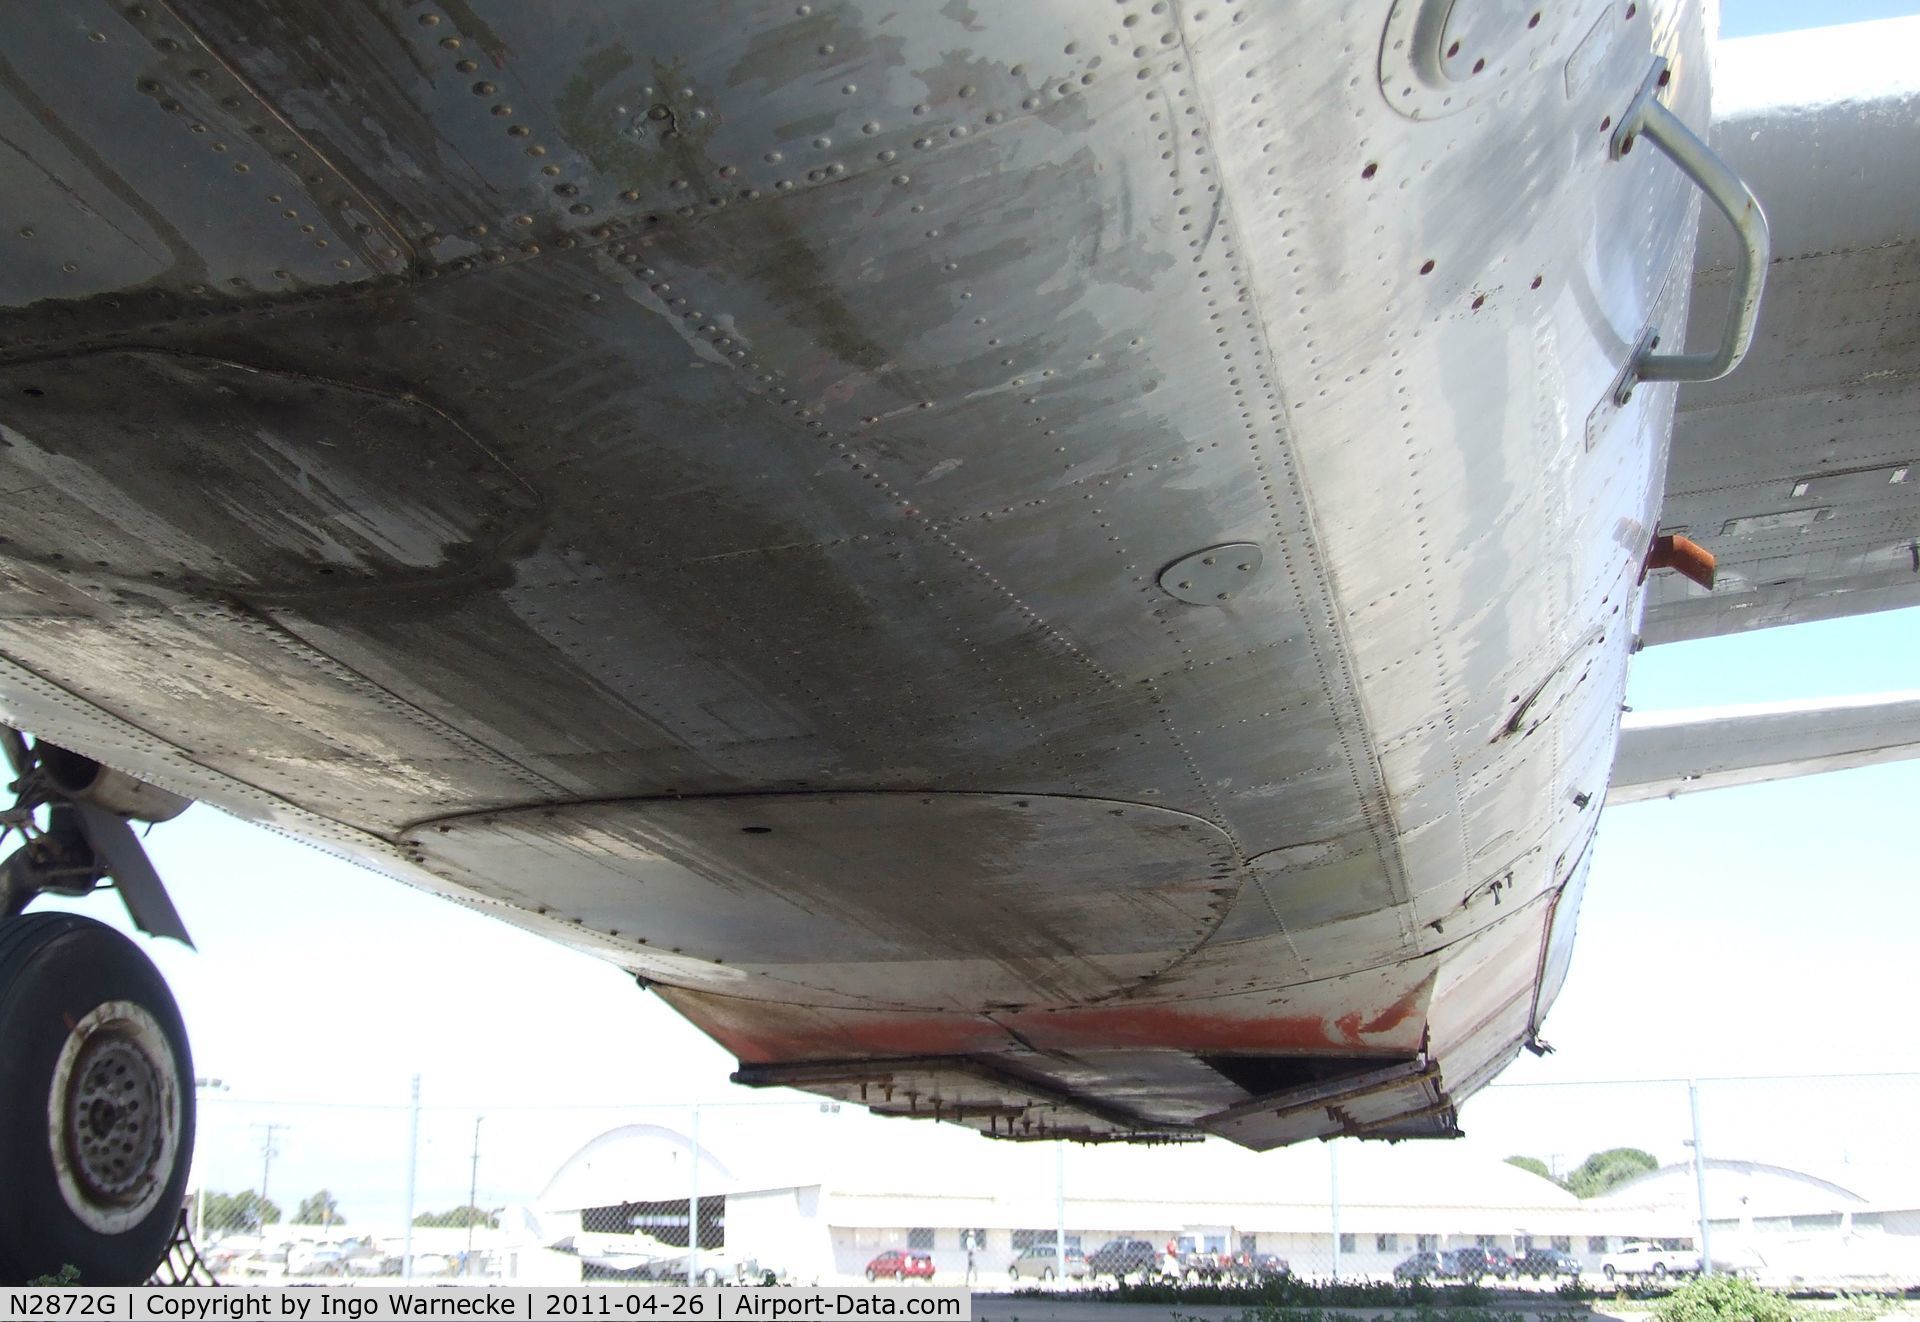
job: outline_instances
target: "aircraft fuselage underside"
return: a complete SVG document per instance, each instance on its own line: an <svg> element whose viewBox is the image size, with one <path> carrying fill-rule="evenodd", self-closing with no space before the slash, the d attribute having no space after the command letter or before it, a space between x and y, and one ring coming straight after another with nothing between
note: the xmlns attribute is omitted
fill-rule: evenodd
<svg viewBox="0 0 1920 1322"><path fill-rule="evenodd" d="M1560 984L1608 770L1673 410L1671 385L1613 403L1615 381L1649 326L1684 326L1696 207L1687 180L1650 149L1611 160L1607 130L1664 55L1667 103L1696 125L1706 111L1703 23L1693 3L1259 5L1250 0L975 0L969 5L415 4L75 2L7 14L0 134L7 161L0 310L0 717L165 789L216 803L625 966L740 1057L744 1081L792 1085L1012 1137L1158 1138L1218 1133L1255 1147L1329 1134L1450 1135L1457 1105L1531 1038Z"/></svg>

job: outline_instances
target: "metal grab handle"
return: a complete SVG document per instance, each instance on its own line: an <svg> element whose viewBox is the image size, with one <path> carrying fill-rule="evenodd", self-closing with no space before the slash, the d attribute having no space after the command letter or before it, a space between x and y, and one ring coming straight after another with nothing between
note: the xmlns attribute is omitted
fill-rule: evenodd
<svg viewBox="0 0 1920 1322"><path fill-rule="evenodd" d="M1752 345L1770 256L1770 241L1767 220L1755 196L1734 171L1655 96L1666 80L1667 60L1656 57L1653 67L1613 134L1610 156L1617 161L1630 151L1637 137L1644 137L1660 149L1725 215L1742 242L1732 309L1720 346L1709 354L1652 354L1657 335L1645 337L1630 363L1617 398L1623 403L1637 381L1705 382L1720 379L1735 369Z"/></svg>

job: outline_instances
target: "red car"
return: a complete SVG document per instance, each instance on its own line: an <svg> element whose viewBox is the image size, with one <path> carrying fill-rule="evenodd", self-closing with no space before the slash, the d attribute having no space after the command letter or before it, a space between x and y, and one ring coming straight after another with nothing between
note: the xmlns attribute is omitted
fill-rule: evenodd
<svg viewBox="0 0 1920 1322"><path fill-rule="evenodd" d="M884 1277L902 1281L916 1278L930 1280L934 1277L934 1266L930 1253L889 1250L873 1258L866 1267L866 1278L870 1283Z"/></svg>

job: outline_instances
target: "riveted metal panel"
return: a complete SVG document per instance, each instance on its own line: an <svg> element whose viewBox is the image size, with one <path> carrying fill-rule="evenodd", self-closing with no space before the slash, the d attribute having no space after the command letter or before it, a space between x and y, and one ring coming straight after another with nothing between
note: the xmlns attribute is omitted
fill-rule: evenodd
<svg viewBox="0 0 1920 1322"><path fill-rule="evenodd" d="M1661 523L1686 528L1718 557L1719 575L1711 595L1674 574L1657 574L1648 582L1645 639L1663 642L1920 603L1920 488L1909 483L1840 482L1831 475L1906 465L1920 457L1913 440L1920 407L1914 368L1915 325L1920 323L1920 249L1912 230L1920 194L1913 172L1882 164L1911 155L1920 88L1896 55L1914 43L1915 21L1906 19L1728 43L1718 55L1727 80L1712 139L1765 205L1775 238L1764 314L1749 365L1725 380L1683 390ZM1728 227L1715 213L1704 223L1689 343L1708 343L1724 319L1733 245ZM1728 522L1774 515L1780 522Z"/></svg>
<svg viewBox="0 0 1920 1322"><path fill-rule="evenodd" d="M317 157L271 229L249 205L156 194L233 267L218 298L171 273L128 304L144 239L102 240L91 284L0 317L10 373L148 375L161 402L148 433L172 453L130 498L125 425L65 437L75 506L6 556L3 698L86 734L89 706L160 732L135 758L171 775L198 761L273 802L307 808L440 885L628 965L755 1065L936 1056L970 1080L991 1057L1045 1100L1184 1125L1222 1105L1220 1059L1405 1057L1431 1036L1449 1087L1485 1079L1523 1033L1557 861L1592 821L1575 797L1610 758L1635 576L1652 524L1672 392L1648 386L1623 409L1595 411L1645 327L1680 311L1692 213L1686 187L1647 154L1609 161L1604 124L1665 54L1681 111L1704 112L1703 37L1691 5L1579 3L1512 49L1467 113L1416 121L1382 95L1383 11L989 0L963 7L422 4L399 11L181 0L145 35L169 89L214 53L202 123ZM1261 548L1248 588L1207 608L1169 598L1158 575L1185 555L1234 542ZM112 521L146 508L218 557L176 576ZM310 280L312 204L338 209L362 267ZM70 118L91 141L99 114L179 128L119 74ZM1540 721L1501 731L1586 638L1596 654ZM1461 48L1497 50L1514 5L1461 9ZM210 431L155 366L185 358L218 404ZM47 397L0 393L0 420L23 436ZM267 414L293 451L248 478ZM342 557L313 532L379 525ZM379 424L326 446L342 411ZM1338 1123L1392 1125L1391 1105Z"/></svg>
<svg viewBox="0 0 1920 1322"><path fill-rule="evenodd" d="M1218 829L1187 815L1100 800L1004 795L843 795L789 794L578 805L443 820L411 830L406 838L435 868L522 906L555 908L596 931L640 933L682 979L689 963L725 965L735 994L767 999L791 995L795 984L820 987L830 1004L914 1006L981 1013L995 1007L1097 1001L1149 979L1206 939L1235 887L1233 850ZM912 985L903 986L891 966L914 965ZM1105 845L1120 838L1127 848L1111 854Z"/></svg>
<svg viewBox="0 0 1920 1322"><path fill-rule="evenodd" d="M115 296L110 307L173 312L184 299L201 305L363 279L405 267L409 245L384 217L241 71L166 4L63 3L11 5L0 21L0 133L8 144L6 261L0 264L0 307Z"/></svg>
<svg viewBox="0 0 1920 1322"><path fill-rule="evenodd" d="M534 494L452 418L414 398L199 356L133 351L109 351L0 368L0 391L8 397L0 480L10 490L37 493L9 519L9 553L57 573L80 571L123 587L161 583L201 593L237 592L263 597L392 588L498 572L505 545L523 537L540 515Z"/></svg>

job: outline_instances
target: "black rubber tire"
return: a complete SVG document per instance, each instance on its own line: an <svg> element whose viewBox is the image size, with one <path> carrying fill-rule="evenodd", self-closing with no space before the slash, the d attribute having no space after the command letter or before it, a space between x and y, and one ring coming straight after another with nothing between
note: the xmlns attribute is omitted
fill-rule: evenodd
<svg viewBox="0 0 1920 1322"><path fill-rule="evenodd" d="M37 913L0 921L0 1191L0 1284L14 1285L73 1266L85 1286L128 1286L143 1283L164 1258L183 1205L193 1149L195 1106L192 1063L183 1021L160 973L133 942L97 921L67 913ZM138 1222L116 1234L94 1229L75 1215L59 1188L47 1115L56 1064L73 1026L105 1002L128 1001L144 1010L158 1026L170 1053L180 1120L172 1167L156 1201Z"/></svg>

